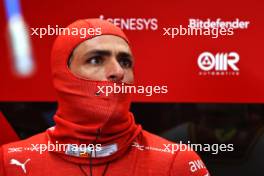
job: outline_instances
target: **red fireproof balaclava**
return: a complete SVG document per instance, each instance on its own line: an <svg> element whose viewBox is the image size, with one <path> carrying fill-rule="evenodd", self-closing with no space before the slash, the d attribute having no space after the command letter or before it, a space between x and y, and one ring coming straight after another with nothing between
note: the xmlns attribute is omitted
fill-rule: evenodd
<svg viewBox="0 0 264 176"><path fill-rule="evenodd" d="M55 128L48 130L50 139L53 143L66 144L101 144L103 149L92 157L93 164L105 163L117 158L125 152L133 140L137 137L141 130L141 126L135 124L133 114L129 112L131 100L129 94L111 94L107 96L103 94L97 94L98 90L98 86L113 86L115 82L107 81L102 81L88 80L72 73L68 67L68 61L73 50L82 42L90 39L94 37L101 37L97 35L88 35L84 36L78 35L61 35L57 37L52 50L51 59L51 64L54 86L56 90L58 99L58 109L54 117L56 125ZM66 28L73 30L85 28L101 28L101 35L114 35L120 37L129 43L125 35L122 30L111 23L100 19L87 19L76 21ZM71 151L60 151L61 156L66 159L75 162L87 164L90 156L77 154Z"/></svg>

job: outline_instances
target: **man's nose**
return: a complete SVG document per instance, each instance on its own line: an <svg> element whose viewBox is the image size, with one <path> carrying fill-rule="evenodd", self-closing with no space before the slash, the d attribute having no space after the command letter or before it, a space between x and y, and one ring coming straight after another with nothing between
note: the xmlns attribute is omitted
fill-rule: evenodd
<svg viewBox="0 0 264 176"><path fill-rule="evenodd" d="M106 77L108 81L119 82L121 82L123 80L124 76L124 70L120 65L116 58L111 58L107 65L106 70Z"/></svg>

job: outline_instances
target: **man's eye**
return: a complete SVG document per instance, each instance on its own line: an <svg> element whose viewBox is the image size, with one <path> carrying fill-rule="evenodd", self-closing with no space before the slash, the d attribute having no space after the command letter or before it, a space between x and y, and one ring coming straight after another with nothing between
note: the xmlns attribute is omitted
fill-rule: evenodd
<svg viewBox="0 0 264 176"><path fill-rule="evenodd" d="M120 58L119 61L119 65L120 63L121 67L126 68L131 68L132 67L132 63L131 59L127 58Z"/></svg>
<svg viewBox="0 0 264 176"><path fill-rule="evenodd" d="M88 58L87 63L91 64L96 65L102 64L103 60L101 57L93 57L89 59Z"/></svg>

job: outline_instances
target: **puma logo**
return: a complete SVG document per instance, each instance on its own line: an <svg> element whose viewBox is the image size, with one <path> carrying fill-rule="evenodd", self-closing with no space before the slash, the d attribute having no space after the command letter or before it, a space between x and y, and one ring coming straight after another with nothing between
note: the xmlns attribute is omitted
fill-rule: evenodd
<svg viewBox="0 0 264 176"><path fill-rule="evenodd" d="M24 173L26 173L27 172L25 166L30 160L31 159L27 159L24 163L20 163L19 161L15 159L11 159L10 162L11 165L16 165L21 167Z"/></svg>

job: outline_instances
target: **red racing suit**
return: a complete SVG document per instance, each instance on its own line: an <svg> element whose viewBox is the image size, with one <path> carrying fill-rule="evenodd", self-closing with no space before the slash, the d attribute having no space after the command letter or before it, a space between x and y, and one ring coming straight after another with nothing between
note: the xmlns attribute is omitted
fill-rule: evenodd
<svg viewBox="0 0 264 176"><path fill-rule="evenodd" d="M89 159L86 159L86 164L81 161L71 161L70 158L64 158L59 156L61 155L53 152L46 151L41 154L36 144L46 144L49 139L47 132L42 133L25 140L5 145L1 147L0 158L0 176L61 176L86 176L90 175L90 169L92 169L93 176L101 176L105 171L105 175L116 176L195 176L210 176L205 166L197 154L192 151L175 151L173 154L172 147L172 143L148 132L143 130L123 155L116 159L108 163L105 163L89 166ZM174 147L179 146L175 144ZM169 148L165 149L167 145Z"/></svg>

